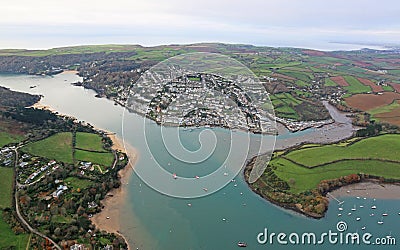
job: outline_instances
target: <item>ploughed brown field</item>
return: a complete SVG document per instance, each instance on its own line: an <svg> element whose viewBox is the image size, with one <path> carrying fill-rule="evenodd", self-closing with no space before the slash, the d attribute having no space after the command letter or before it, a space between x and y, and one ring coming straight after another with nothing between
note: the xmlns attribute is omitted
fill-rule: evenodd
<svg viewBox="0 0 400 250"><path fill-rule="evenodd" d="M387 105L391 104L394 100L400 100L400 95L399 93L391 92L383 92L383 94L382 95L372 94L357 94L350 97L346 98L345 99L346 104L351 107L357 109L364 111L367 111L378 107Z"/></svg>
<svg viewBox="0 0 400 250"><path fill-rule="evenodd" d="M345 79L341 76L337 76L333 77L330 77L330 79L340 86L345 87L345 86L349 86L349 85Z"/></svg>
<svg viewBox="0 0 400 250"><path fill-rule="evenodd" d="M326 56L326 53L321 51L309 50L303 50L303 54L304 53L311 56Z"/></svg>
<svg viewBox="0 0 400 250"><path fill-rule="evenodd" d="M400 84L394 83L389 83L389 85L391 85L394 89L396 92L400 93Z"/></svg>
<svg viewBox="0 0 400 250"><path fill-rule="evenodd" d="M295 78L281 74L277 73L273 73L272 76L277 78L288 79L286 80L296 81L296 78Z"/></svg>
<svg viewBox="0 0 400 250"><path fill-rule="evenodd" d="M382 92L384 91L382 87L383 86L380 86L368 79L362 78L357 78L361 83L367 86L370 86L373 92Z"/></svg>
<svg viewBox="0 0 400 250"><path fill-rule="evenodd" d="M380 121L384 121L388 123L393 124L400 126L400 108L397 108L389 112L379 113L381 114L376 114L374 117L378 118ZM400 104L400 103L399 99L397 102Z"/></svg>

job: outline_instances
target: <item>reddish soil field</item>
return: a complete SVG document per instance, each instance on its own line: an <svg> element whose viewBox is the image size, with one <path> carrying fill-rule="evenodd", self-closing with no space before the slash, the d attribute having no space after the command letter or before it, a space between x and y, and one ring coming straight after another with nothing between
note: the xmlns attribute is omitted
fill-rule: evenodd
<svg viewBox="0 0 400 250"><path fill-rule="evenodd" d="M346 81L342 76L337 76L333 77L330 77L330 79L340 86L345 87L345 86L349 86L349 85Z"/></svg>
<svg viewBox="0 0 400 250"><path fill-rule="evenodd" d="M357 78L361 83L367 86L370 86L371 87L373 92L382 92L384 91L382 87L383 86L375 85L377 84L373 82L368 79L362 78Z"/></svg>
<svg viewBox="0 0 400 250"><path fill-rule="evenodd" d="M400 93L400 84L393 83L389 83L389 85L391 85L394 89L396 92Z"/></svg>
<svg viewBox="0 0 400 250"><path fill-rule="evenodd" d="M277 73L275 73L271 75L274 77L279 78L280 78L293 81L296 81L296 79L292 77Z"/></svg>
<svg viewBox="0 0 400 250"><path fill-rule="evenodd" d="M370 110L376 108L380 106L387 105L393 102L393 100L400 100L400 95L399 93L391 92L385 92L381 95L369 94L357 94L345 99L346 104L351 107L357 109L364 111Z"/></svg>
<svg viewBox="0 0 400 250"><path fill-rule="evenodd" d="M303 50L302 52L308 55L313 56L325 56L326 54L325 52L312 50Z"/></svg>
<svg viewBox="0 0 400 250"><path fill-rule="evenodd" d="M398 108L389 112L378 114L373 117L375 117L379 119L381 121L388 122L386 123L394 124L400 126L400 108Z"/></svg>

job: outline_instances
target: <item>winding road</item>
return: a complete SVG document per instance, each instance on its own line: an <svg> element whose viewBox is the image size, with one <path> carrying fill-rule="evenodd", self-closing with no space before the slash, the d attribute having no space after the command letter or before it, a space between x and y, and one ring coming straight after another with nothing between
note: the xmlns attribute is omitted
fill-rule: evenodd
<svg viewBox="0 0 400 250"><path fill-rule="evenodd" d="M45 235L41 233L37 230L31 227L27 221L26 221L22 215L19 207L18 196L17 188L20 186L16 185L16 189L14 193L15 205L16 213L20 222L25 225L25 226L30 232L35 234L47 240L53 244L53 248L55 248L59 250L63 249L57 244L52 239ZM18 159L19 158L18 149L24 145L20 145L14 149L15 155L15 161L14 168L15 166L15 171L17 171ZM15 173L14 183L18 184L17 180L17 176Z"/></svg>

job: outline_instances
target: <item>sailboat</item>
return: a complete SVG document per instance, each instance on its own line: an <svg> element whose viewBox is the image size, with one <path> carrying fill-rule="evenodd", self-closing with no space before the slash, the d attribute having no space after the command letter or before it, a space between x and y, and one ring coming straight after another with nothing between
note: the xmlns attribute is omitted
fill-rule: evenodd
<svg viewBox="0 0 400 250"><path fill-rule="evenodd" d="M376 222L380 225L382 225L384 223L383 220L383 216L380 221Z"/></svg>
<svg viewBox="0 0 400 250"><path fill-rule="evenodd" d="M356 205L354 205L354 207L350 210L355 211L356 211Z"/></svg>

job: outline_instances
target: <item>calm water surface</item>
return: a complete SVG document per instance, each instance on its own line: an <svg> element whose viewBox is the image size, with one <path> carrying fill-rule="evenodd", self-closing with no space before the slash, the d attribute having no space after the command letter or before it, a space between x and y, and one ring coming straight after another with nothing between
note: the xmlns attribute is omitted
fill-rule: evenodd
<svg viewBox="0 0 400 250"><path fill-rule="evenodd" d="M266 228L271 232L289 234L293 232L300 234L304 232L314 232L318 237L321 233L330 231L337 232L336 226L339 221L345 221L348 226L347 232L370 233L377 237L385 237L389 235L400 240L399 230L400 216L400 200L376 200L367 197L353 198L344 198L343 211L338 210L339 204L332 200L326 217L317 221L277 207L262 199L250 190L240 174L229 184L214 194L202 198L190 199L172 198L155 191L147 185L134 173L128 183L128 195L126 204L121 209L122 233L127 237L133 249L205 249L237 249L237 241L245 241L248 245L247 249L377 249L399 249L395 246L353 245L328 244L326 239L325 245L281 245L277 243L261 245L257 242L256 236ZM42 104L50 106L62 114L70 115L100 128L115 132L122 137L122 120L124 109L111 101L94 97L95 92L70 85L70 83L78 81L79 77L72 74L61 74L51 77L44 77L20 75L0 75L0 85L8 87L14 90L43 95ZM158 143L160 139L158 133L146 133L148 144L144 139L144 128L156 131L160 128L151 121L144 121L138 114L125 114L126 123L131 125L126 129L124 139L139 151L137 166L146 166L153 163L148 148L153 152L158 152L157 157L159 162L173 162L171 155L164 153L165 149ZM201 174L208 173L218 167L227 152L221 148L199 170L194 170L182 163L171 164L170 171L175 171L187 176L194 171ZM189 149L199 148L198 135L202 129L180 131L182 143ZM278 136L278 145L293 141L297 142L297 138L312 138L316 133L321 134L324 130L308 130L302 132ZM215 129L217 136L223 138L229 135L229 131L222 129ZM234 132L232 136L247 136L242 132ZM387 217L379 216L383 213L389 213ZM378 206L375 211L370 208L374 205ZM378 220L383 220L384 224L378 225ZM350 211L356 205L356 211ZM37 88L28 88L35 85ZM372 212L376 216L370 216ZM357 217L361 218L358 222Z"/></svg>

